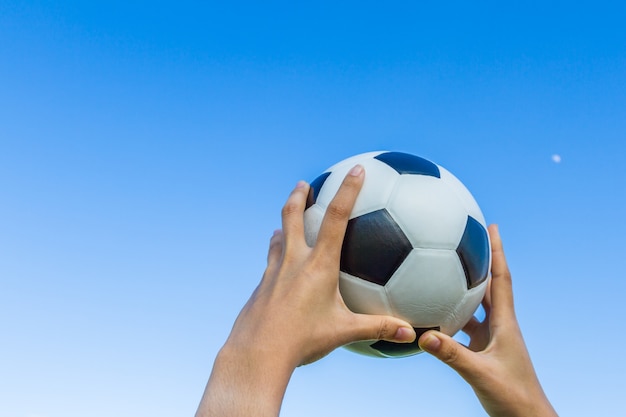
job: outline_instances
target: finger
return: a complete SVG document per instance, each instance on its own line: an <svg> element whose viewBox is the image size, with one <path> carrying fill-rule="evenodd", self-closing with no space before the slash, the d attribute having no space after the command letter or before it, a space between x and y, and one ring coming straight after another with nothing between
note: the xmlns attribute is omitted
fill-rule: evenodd
<svg viewBox="0 0 626 417"><path fill-rule="evenodd" d="M281 230L276 230L271 238L267 258L267 266L262 278L260 286L255 290L256 293L262 285L272 282L277 278L283 255L283 251L284 247L283 242L283 235Z"/></svg>
<svg viewBox="0 0 626 417"><path fill-rule="evenodd" d="M416 337L415 331L410 324L400 319L391 316L362 314L353 314L354 322L349 325L350 330L346 334L349 339L344 343L366 340L384 340L393 342L404 343L413 342Z"/></svg>
<svg viewBox="0 0 626 417"><path fill-rule="evenodd" d="M346 176L338 191L326 210L320 229L316 245L316 251L319 253L336 253L339 255L350 214L363 183L365 173L362 165L356 165Z"/></svg>
<svg viewBox="0 0 626 417"><path fill-rule="evenodd" d="M307 183L303 181L299 181L296 186L292 191L282 209L282 221L283 239L285 247L304 242L304 236L303 213L305 208L309 187Z"/></svg>
<svg viewBox="0 0 626 417"><path fill-rule="evenodd" d="M471 338L474 336L482 324L474 315L464 326L461 330Z"/></svg>
<svg viewBox="0 0 626 417"><path fill-rule="evenodd" d="M492 248L492 261L491 298L492 320L496 326L499 319L507 319L514 315L514 309L512 289L511 275L507 265L502 243L499 233L497 225L492 225L488 228L490 236Z"/></svg>
<svg viewBox="0 0 626 417"><path fill-rule="evenodd" d="M275 230L273 235L270 240L270 244L268 253L267 260L268 269L273 267L279 263L282 257L283 245L283 234L281 230Z"/></svg>
<svg viewBox="0 0 626 417"><path fill-rule="evenodd" d="M418 343L421 349L431 354L458 372L462 377L466 379L474 377L480 372L480 365L476 354L450 337L438 331L431 330L425 333L419 338Z"/></svg>
<svg viewBox="0 0 626 417"><path fill-rule="evenodd" d="M488 280L486 288L485 293L481 302L481 304L484 310L485 316L485 317L489 317L491 313L492 308L491 293L491 279Z"/></svg>

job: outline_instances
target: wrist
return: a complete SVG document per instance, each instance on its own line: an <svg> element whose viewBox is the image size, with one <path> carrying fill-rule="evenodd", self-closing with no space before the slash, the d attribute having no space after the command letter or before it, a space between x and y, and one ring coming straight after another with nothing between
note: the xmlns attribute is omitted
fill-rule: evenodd
<svg viewBox="0 0 626 417"><path fill-rule="evenodd" d="M260 346L252 344L243 344L227 341L218 353L216 361L228 363L232 366L242 368L251 373L265 373L269 372L275 376L281 375L288 379L294 370L298 365L295 360L291 360L288 352L284 352L271 346Z"/></svg>
<svg viewBox="0 0 626 417"><path fill-rule="evenodd" d="M270 352L266 349L251 347L243 347L227 342L217 355L209 381L196 416L202 416L219 415L224 417L245 416L252 415L262 417L277 416L289 381L295 367L287 364L279 354Z"/></svg>
<svg viewBox="0 0 626 417"><path fill-rule="evenodd" d="M479 397L484 408L491 417L558 417L558 415L540 386L523 389L507 393L499 392L495 397L496 401L491 400L484 401Z"/></svg>

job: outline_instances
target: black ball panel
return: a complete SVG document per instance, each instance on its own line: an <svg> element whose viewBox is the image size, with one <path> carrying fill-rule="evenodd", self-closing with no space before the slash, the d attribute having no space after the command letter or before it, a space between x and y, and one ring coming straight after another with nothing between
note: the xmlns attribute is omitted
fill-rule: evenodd
<svg viewBox="0 0 626 417"><path fill-rule="evenodd" d="M340 265L341 270L349 274L380 285L385 285L413 248L408 239L386 209L382 209L351 219L348 224L343 242Z"/></svg>
<svg viewBox="0 0 626 417"><path fill-rule="evenodd" d="M458 247L456 251L461 261L466 276L468 289L474 288L487 279L488 275L490 254L490 248L487 231L478 221L470 216L468 216L465 230Z"/></svg>
<svg viewBox="0 0 626 417"><path fill-rule="evenodd" d="M311 182L306 204L306 209L314 205L317 200L319 193L323 186L326 180L330 176L331 172L325 172L319 176Z"/></svg>
<svg viewBox="0 0 626 417"><path fill-rule="evenodd" d="M374 349L380 352L385 356L390 357L403 357L414 354L421 353L422 351L418 344L418 338L428 330L435 330L439 331L441 327L437 326L436 327L426 328L414 328L416 333L416 337L414 341L410 343L398 343L380 340L369 346Z"/></svg>
<svg viewBox="0 0 626 417"><path fill-rule="evenodd" d="M437 165L426 159L410 154L399 152L386 152L373 157L376 159L388 165L402 175L406 174L425 175L440 178L440 171Z"/></svg>

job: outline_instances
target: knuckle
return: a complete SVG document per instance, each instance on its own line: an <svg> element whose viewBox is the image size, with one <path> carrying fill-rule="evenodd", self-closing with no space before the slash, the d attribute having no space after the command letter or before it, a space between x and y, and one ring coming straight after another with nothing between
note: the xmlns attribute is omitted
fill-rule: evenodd
<svg viewBox="0 0 626 417"><path fill-rule="evenodd" d="M380 340L388 338L390 332L390 328L389 324L386 319L381 319L380 321L378 330L377 335L377 339Z"/></svg>
<svg viewBox="0 0 626 417"><path fill-rule="evenodd" d="M272 255L277 253L282 250L283 243L282 239L281 239L274 237L270 242L269 251L269 255Z"/></svg>
<svg viewBox="0 0 626 417"><path fill-rule="evenodd" d="M347 218L350 214L350 209L345 205L335 201L329 205L327 209L327 213L331 218L340 219Z"/></svg>
<svg viewBox="0 0 626 417"><path fill-rule="evenodd" d="M300 204L292 200L288 200L285 204L282 209L282 215L285 217L289 216L300 211Z"/></svg>
<svg viewBox="0 0 626 417"><path fill-rule="evenodd" d="M454 364L458 361L459 353L456 346L452 345L443 350L441 356L441 360L446 363L452 365L450 364Z"/></svg>

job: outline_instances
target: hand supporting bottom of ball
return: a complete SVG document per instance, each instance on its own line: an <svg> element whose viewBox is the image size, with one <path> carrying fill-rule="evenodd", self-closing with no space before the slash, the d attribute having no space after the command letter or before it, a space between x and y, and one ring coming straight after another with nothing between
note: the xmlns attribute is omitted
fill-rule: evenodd
<svg viewBox="0 0 626 417"><path fill-rule="evenodd" d="M196 415L243 416L274 416L278 414L286 386L295 367L317 360L338 347L360 340L384 340L396 342L413 342L416 336L411 324L395 317L357 314L347 308L340 294L338 285L341 248L350 213L363 183L365 173L361 166L355 166L346 177L327 210L315 246L310 248L305 242L303 216L310 185L301 181L292 192L282 210L282 231L277 231L271 239L267 267L260 283L240 313L227 341L216 358L212 373Z"/></svg>
<svg viewBox="0 0 626 417"><path fill-rule="evenodd" d="M470 336L469 349L442 333L431 330L420 337L418 343L423 350L432 354L453 368L471 385L486 411L492 416L510 416L538 417L557 415L544 393L535 372L515 315L513 300L511 275L507 265L497 225L490 225L489 230L492 246L492 278L482 304L486 313L485 319L481 322L473 317L462 330Z"/></svg>

